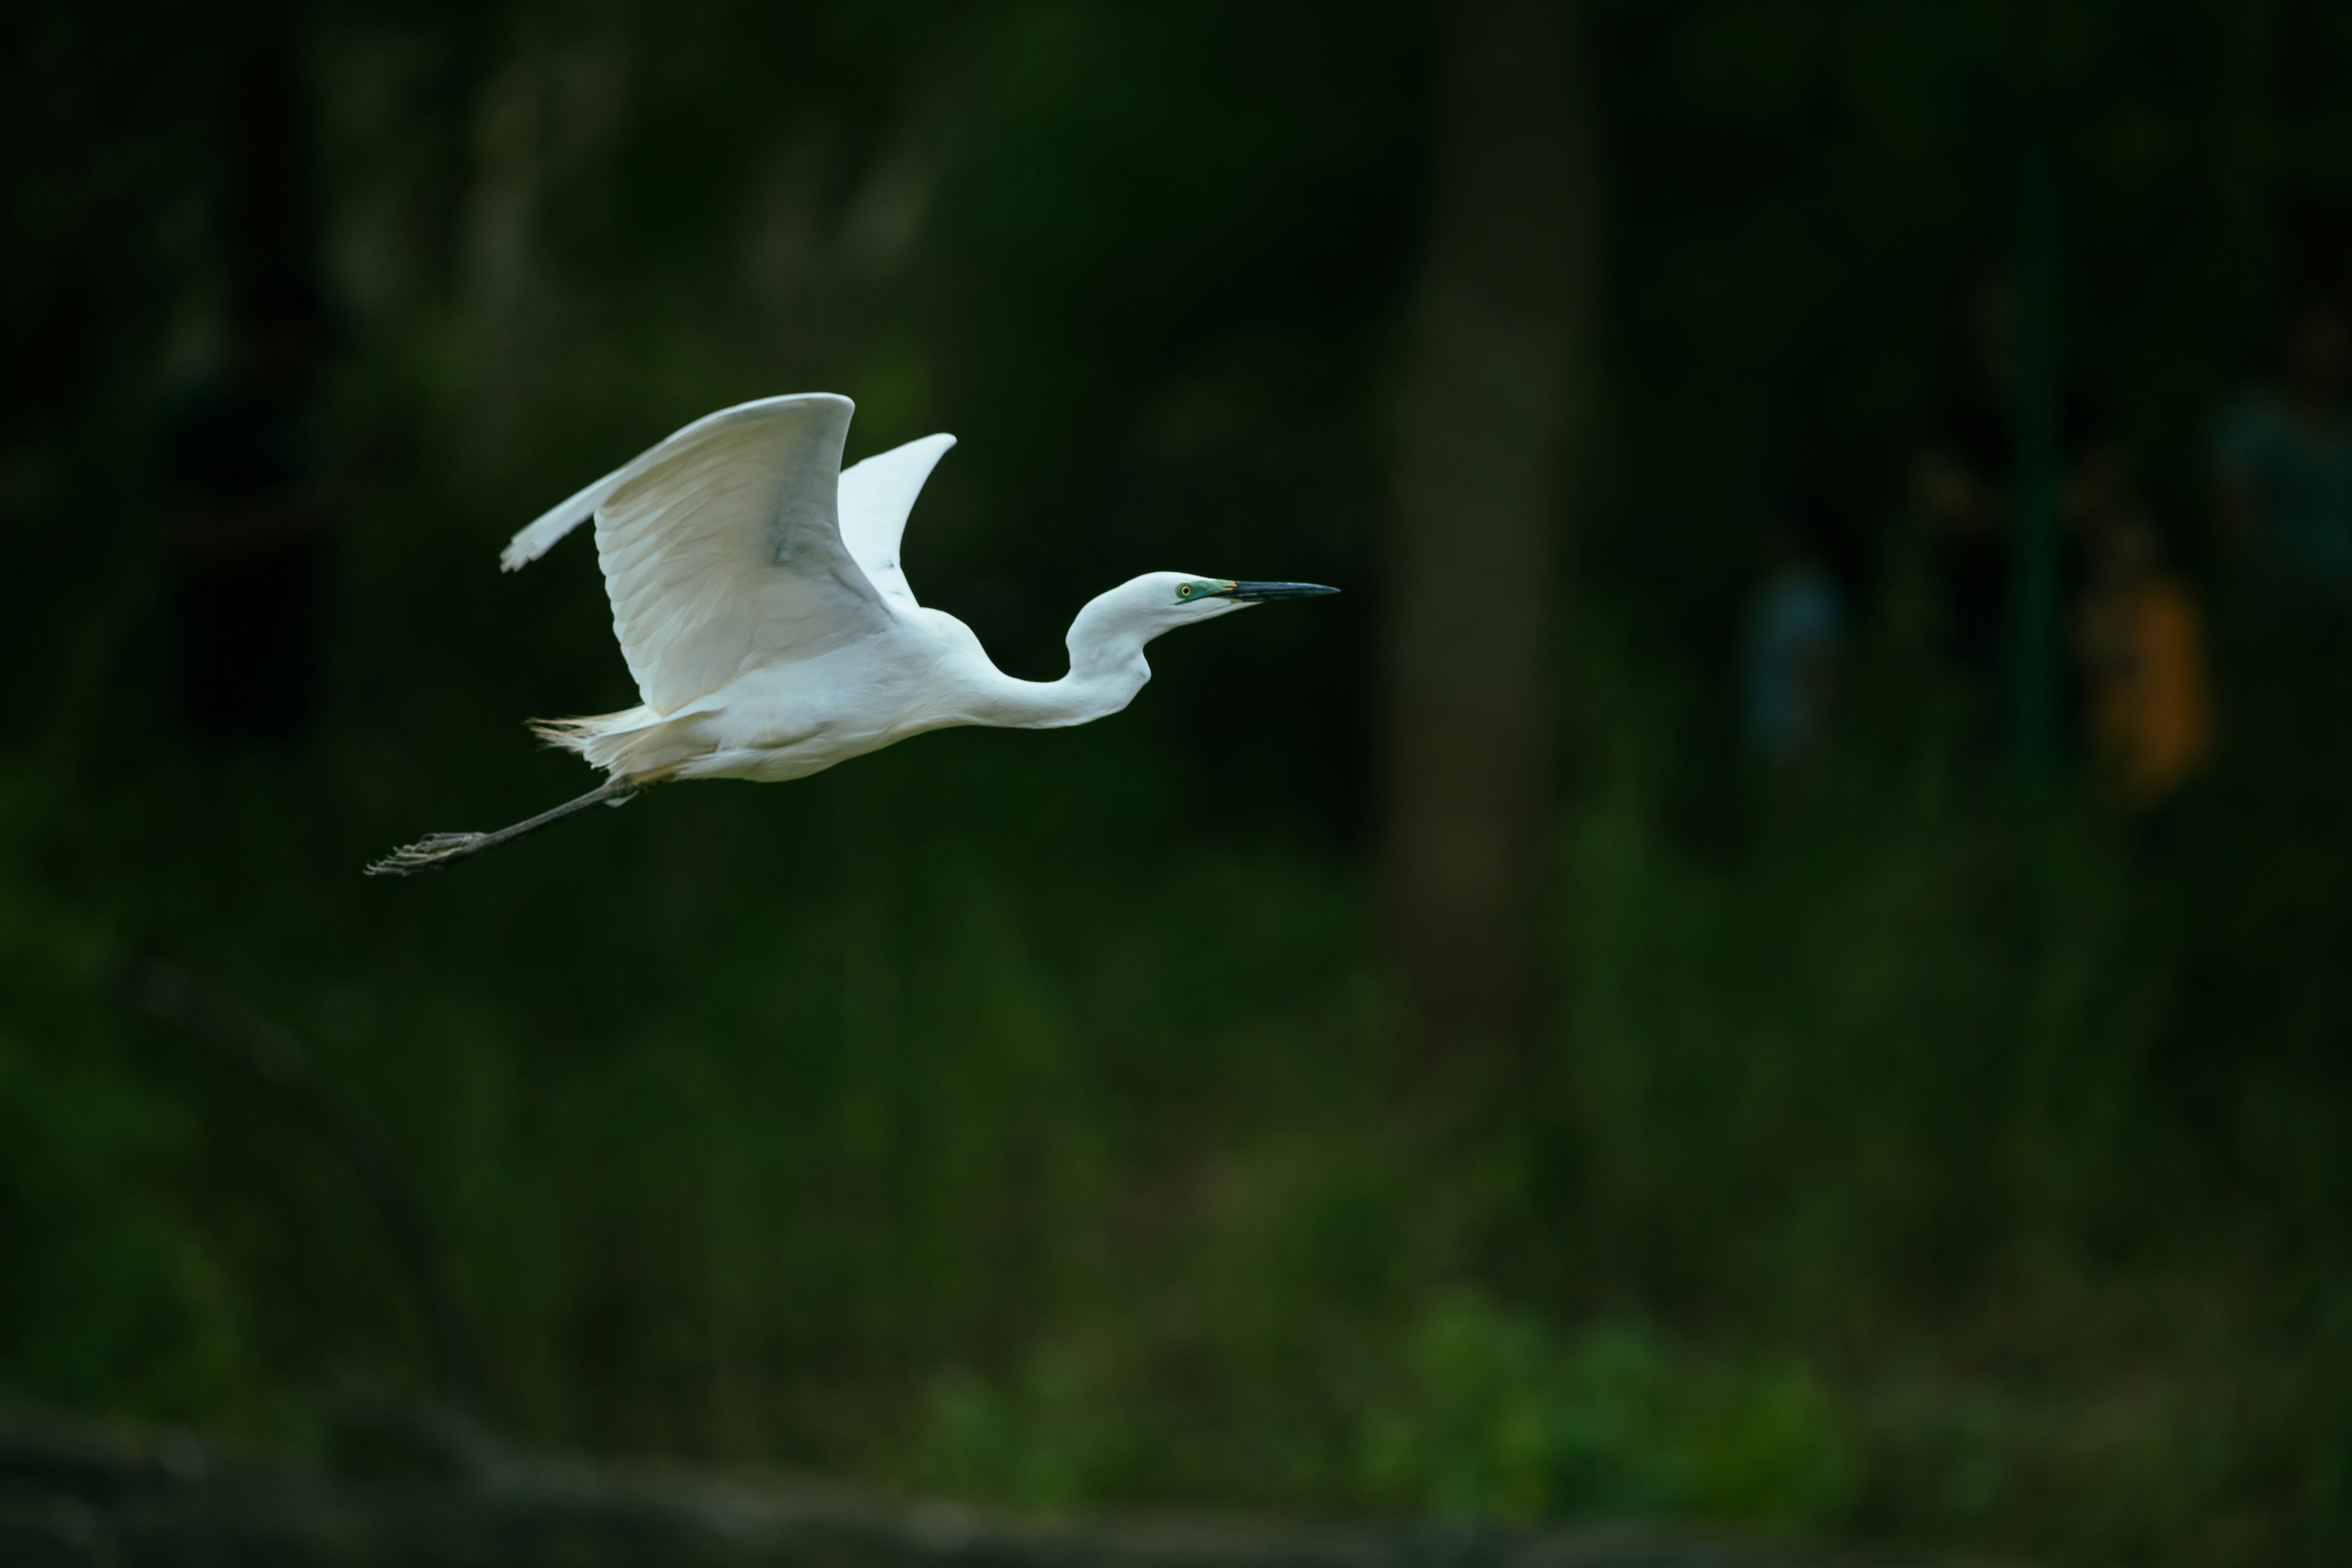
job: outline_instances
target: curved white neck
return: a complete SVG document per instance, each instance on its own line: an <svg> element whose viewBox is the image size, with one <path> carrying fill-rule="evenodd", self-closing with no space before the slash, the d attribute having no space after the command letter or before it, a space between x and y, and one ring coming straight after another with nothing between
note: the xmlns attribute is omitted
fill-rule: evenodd
<svg viewBox="0 0 2352 1568"><path fill-rule="evenodd" d="M1003 727L1053 728L1082 724L1122 710L1151 677L1143 649L1149 637L1132 626L1118 624L1095 613L1098 601L1087 606L1075 620L1065 642L1070 657L1070 672L1052 682L1033 682L1004 675L991 665L981 721Z"/></svg>

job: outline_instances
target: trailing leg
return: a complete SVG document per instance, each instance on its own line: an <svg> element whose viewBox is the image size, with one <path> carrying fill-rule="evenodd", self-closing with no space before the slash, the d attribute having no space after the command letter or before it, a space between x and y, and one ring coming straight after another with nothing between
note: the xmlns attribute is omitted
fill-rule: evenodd
<svg viewBox="0 0 2352 1568"><path fill-rule="evenodd" d="M396 850L364 868L366 875L408 875L436 868L517 838L597 805L619 805L649 786L628 778L616 776L588 794L510 826L488 833L436 833Z"/></svg>

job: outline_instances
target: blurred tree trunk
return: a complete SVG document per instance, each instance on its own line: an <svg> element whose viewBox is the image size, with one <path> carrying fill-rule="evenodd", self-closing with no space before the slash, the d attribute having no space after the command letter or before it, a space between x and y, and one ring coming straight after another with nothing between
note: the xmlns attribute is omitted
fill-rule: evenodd
<svg viewBox="0 0 2352 1568"><path fill-rule="evenodd" d="M1591 308L1597 280L1596 199L1588 80L1576 8L1545 0L1451 0L1436 8L1438 80L1428 239L1399 431L1396 512L1385 577L1390 663L1385 895L1391 951L1411 991L1422 1047L1432 1054L1528 1045L1542 1011L1537 912L1549 855L1549 739L1554 721L1552 616L1562 537L1578 495L1575 435L1591 379Z"/></svg>
<svg viewBox="0 0 2352 1568"><path fill-rule="evenodd" d="M228 342L221 362L168 413L163 428L163 475L172 494L171 550L182 705L194 731L209 741L284 740L306 731L316 717L329 521L319 433L321 379L332 342L320 281L314 119L306 74L308 10L292 0L265 0L226 26L219 135L224 181L217 201L216 237L229 299Z"/></svg>

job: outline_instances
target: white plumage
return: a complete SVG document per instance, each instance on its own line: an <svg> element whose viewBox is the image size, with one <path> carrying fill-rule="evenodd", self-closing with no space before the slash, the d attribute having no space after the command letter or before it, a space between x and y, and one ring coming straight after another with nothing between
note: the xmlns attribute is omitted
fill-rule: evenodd
<svg viewBox="0 0 2352 1568"><path fill-rule="evenodd" d="M961 621L919 605L899 563L900 536L916 498L953 437L932 435L843 469L839 467L854 405L835 394L803 394L748 403L702 418L561 503L516 534L500 558L507 571L527 565L592 516L618 641L643 701L618 713L537 724L540 733L607 772L607 784L582 798L495 834L436 834L368 868L372 873L404 873L443 866L597 804L617 804L653 784L677 778L796 779L928 730L965 723L1045 729L1082 723L1122 710L1150 676L1142 647L1162 632L1265 600L1336 592L1310 584L1232 582L1164 572L1139 577L1088 602L1069 629L1070 672L1056 682L1023 681L1000 673Z"/></svg>

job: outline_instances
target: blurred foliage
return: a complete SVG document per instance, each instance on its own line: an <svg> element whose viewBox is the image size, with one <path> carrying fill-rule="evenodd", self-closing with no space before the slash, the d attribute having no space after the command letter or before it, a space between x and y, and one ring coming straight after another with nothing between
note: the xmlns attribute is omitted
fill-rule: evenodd
<svg viewBox="0 0 2352 1568"><path fill-rule="evenodd" d="M301 13L342 342L330 397L342 507L327 721L300 743L220 753L175 725L151 447L157 404L219 347L208 82L236 36L173 6L20 9L5 22L7 391L0 507L14 570L0 841L0 1391L320 1450L323 1388L355 1373L429 1389L427 1327L335 1149L193 1040L114 1001L118 964L165 952L278 1018L415 1163L494 1352L493 1415L535 1441L830 1467L1045 1510L1144 1499L1499 1518L1628 1510L2098 1563L2335 1562L2352 1542L2352 1260L2346 1254L2351 751L2327 679L2230 642L2232 730L2221 767L2161 826L2126 821L2074 784L2026 789L1979 755L1967 685L1943 666L1903 473L1954 361L1958 294L2001 242L2017 83L2046 94L2068 169L2069 357L2116 411L2166 523L2197 537L2201 421L2260 360L2288 279L2282 211L2352 185L2352 125L2336 93L2352 42L2325 6L2168 0L2019 6L1671 0L1594 5L1612 208L1606 489L1578 556L1558 873L1556 1041L1539 1060L1421 1074L1399 1058L1365 890L1383 418L1419 217L1423 23L1405 5L385 6L340 0ZM625 701L594 566L578 543L514 579L491 570L506 531L617 458L710 406L814 384L858 396L857 454L938 427L962 435L908 531L911 578L1022 674L1051 673L1068 611L1130 573L1168 568L1344 583L1330 616L1267 613L1157 647L1155 686L1118 721L1063 734L940 733L784 790L680 789L415 884L362 883L360 863L424 827L519 818L582 784L512 722ZM1817 777L1763 779L1735 757L1726 669L1768 510L1816 509L1866 604L1842 744Z"/></svg>
<svg viewBox="0 0 2352 1568"><path fill-rule="evenodd" d="M1475 1295L1441 1299L1411 1332L1409 1394L1368 1425L1360 1461L1365 1490L1377 1499L1463 1519L1537 1519L1580 1512L1664 1513L1819 1529L1840 1522L1851 1507L1855 1465L1834 1412L1817 1380L1801 1365L1708 1365L1704 1356L1664 1344L1642 1323L1593 1324L1565 1343L1543 1319L1501 1312Z"/></svg>

